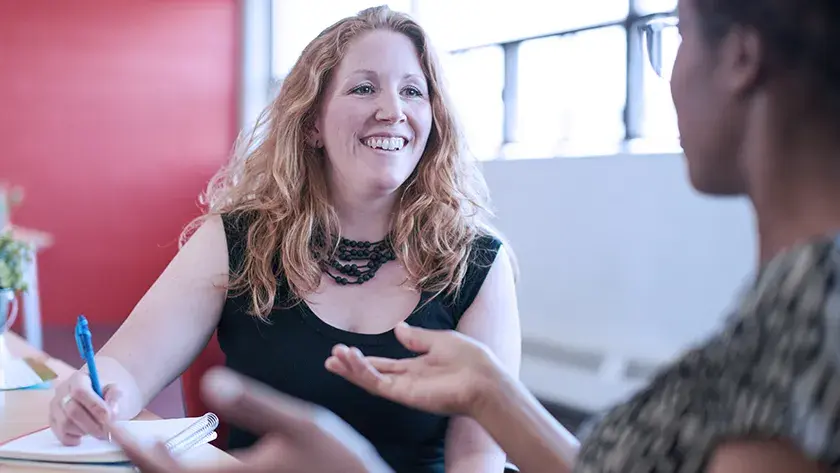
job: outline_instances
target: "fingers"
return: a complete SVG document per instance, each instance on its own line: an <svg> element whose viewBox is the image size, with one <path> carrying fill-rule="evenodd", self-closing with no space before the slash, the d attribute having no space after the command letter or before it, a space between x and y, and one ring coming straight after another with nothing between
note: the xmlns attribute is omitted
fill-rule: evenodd
<svg viewBox="0 0 840 473"><path fill-rule="evenodd" d="M225 368L213 368L202 378L202 392L206 402L219 412L220 416L239 426L246 428L258 435L269 433L291 432L310 427L315 407L303 401L273 391L261 384L241 376Z"/></svg>
<svg viewBox="0 0 840 473"><path fill-rule="evenodd" d="M65 425L67 425L68 431L74 431L78 428L83 434L87 434L95 437L101 439L107 438L107 433L103 424L97 421L85 407L78 401L72 399L63 404L62 410L66 418ZM70 423L74 424L71 427Z"/></svg>
<svg viewBox="0 0 840 473"><path fill-rule="evenodd" d="M349 348L343 345L338 345L333 348L333 355L325 363L325 367L330 371L340 376L370 392L379 394L386 384L390 383L388 376L381 373L369 363L357 348Z"/></svg>
<svg viewBox="0 0 840 473"><path fill-rule="evenodd" d="M284 471L281 467L277 465L279 459L284 458L288 459L292 458L295 452L291 451L283 438L272 433L268 433L259 440L251 447L227 452L240 462L255 469L261 466L273 465L277 472Z"/></svg>
<svg viewBox="0 0 840 473"><path fill-rule="evenodd" d="M407 387L411 384L412 368L424 362L422 357L396 360L385 358L363 356L359 350L341 345L336 345L333 350L333 355L326 361L325 365L328 370L342 377L372 394L395 401L410 404L409 398L411 393L407 391Z"/></svg>
<svg viewBox="0 0 840 473"><path fill-rule="evenodd" d="M92 389L86 376L80 375L69 383L69 398L63 396L59 401L59 406L64 413L83 433L91 435L101 439L107 438L107 431L106 426L111 416L110 409L103 399L98 396Z"/></svg>
<svg viewBox="0 0 840 473"><path fill-rule="evenodd" d="M56 390L56 393L50 405L50 425L56 437L65 445L78 445L84 435L90 435L102 439L107 438L107 430L105 426L111 415L110 410L104 400L94 393L91 386L89 377L84 373L76 372Z"/></svg>
<svg viewBox="0 0 840 473"><path fill-rule="evenodd" d="M109 409L114 419L118 414L119 401L120 401L124 393L114 384L108 384L103 389L103 394L105 402Z"/></svg>
<svg viewBox="0 0 840 473"><path fill-rule="evenodd" d="M113 423L108 425L112 440L120 446L131 463L142 473L256 473L256 470L247 465L218 466L214 465L189 468L183 466L173 457L164 444L159 442L152 449L145 449L124 429ZM273 457L271 462L276 464L276 457Z"/></svg>
<svg viewBox="0 0 840 473"><path fill-rule="evenodd" d="M401 374L408 371L412 363L417 361L414 359L394 359L368 356L363 359L375 370L383 374Z"/></svg>
<svg viewBox="0 0 840 473"><path fill-rule="evenodd" d="M144 450L136 440L126 431L122 428L110 423L109 428L112 440L118 444L131 462L144 473L175 473L183 470L162 443L158 443L150 450Z"/></svg>
<svg viewBox="0 0 840 473"><path fill-rule="evenodd" d="M337 374L343 375L349 372L355 372L372 371L372 374L378 376L382 374L399 374L404 373L410 369L411 365L417 363L416 358L401 359L397 359L369 356L365 356L356 347L350 348L342 344L334 346L332 351L332 355L325 363L327 368Z"/></svg>
<svg viewBox="0 0 840 473"><path fill-rule="evenodd" d="M363 458L378 458L375 450L368 441L337 416L330 411L271 390L263 385L237 374L226 368L212 368L202 380L202 391L207 404L232 423L246 428L263 438L249 450L238 452L236 456L243 463L235 472L270 473L309 471L359 471L346 466Z"/></svg>
<svg viewBox="0 0 840 473"><path fill-rule="evenodd" d="M70 384L70 394L73 400L86 410L89 416L103 427L110 419L110 410L108 404L94 392L91 386L89 378L85 375L81 375Z"/></svg>
<svg viewBox="0 0 840 473"><path fill-rule="evenodd" d="M432 330L411 326L404 322L396 326L394 330L397 339L408 349L416 353L425 353L430 351L433 345L445 335L446 331L440 330Z"/></svg>
<svg viewBox="0 0 840 473"><path fill-rule="evenodd" d="M78 446L81 442L81 438L84 434L74 423L67 418L60 409L51 411L49 422L50 422L50 428L55 436L63 445L72 446Z"/></svg>

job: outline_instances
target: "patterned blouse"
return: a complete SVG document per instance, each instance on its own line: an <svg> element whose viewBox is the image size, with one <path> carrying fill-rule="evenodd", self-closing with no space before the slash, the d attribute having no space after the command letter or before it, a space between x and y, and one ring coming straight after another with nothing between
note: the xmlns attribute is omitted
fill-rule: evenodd
<svg viewBox="0 0 840 473"><path fill-rule="evenodd" d="M834 470L840 469L840 241L813 240L781 254L765 265L740 299L724 329L659 373L646 388L606 414L583 441L575 471L580 473L601 472L660 472L689 473L705 471L717 445L731 438L786 438L811 459L822 461Z"/></svg>

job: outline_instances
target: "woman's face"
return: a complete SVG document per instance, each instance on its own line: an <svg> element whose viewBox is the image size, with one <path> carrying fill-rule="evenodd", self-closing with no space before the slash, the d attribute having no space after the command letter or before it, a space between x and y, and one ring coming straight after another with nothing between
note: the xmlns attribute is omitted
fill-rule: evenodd
<svg viewBox="0 0 840 473"><path fill-rule="evenodd" d="M740 81L742 72L736 58L740 45L737 38L724 38L719 45L712 45L704 35L696 4L699 0L680 0L678 8L680 32L682 39L674 65L671 81L671 91L677 114L681 143L686 156L692 185L700 192L722 195L744 193L745 185L738 159L746 124L746 105L743 99L743 85Z"/></svg>
<svg viewBox="0 0 840 473"><path fill-rule="evenodd" d="M385 30L376 30L359 36L350 43L345 55L333 72L322 101L316 121L315 139L325 148L330 184L346 192L376 198L392 193L402 185L414 170L424 152L433 122L427 82L415 47L410 39L403 34Z"/></svg>

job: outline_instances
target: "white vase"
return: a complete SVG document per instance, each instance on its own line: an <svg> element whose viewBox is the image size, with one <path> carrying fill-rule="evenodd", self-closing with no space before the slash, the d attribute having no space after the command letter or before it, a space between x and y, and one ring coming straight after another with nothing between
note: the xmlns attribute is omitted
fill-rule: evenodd
<svg viewBox="0 0 840 473"><path fill-rule="evenodd" d="M18 301L13 290L9 289L0 288L0 335L5 334L13 325L18 313Z"/></svg>
<svg viewBox="0 0 840 473"><path fill-rule="evenodd" d="M0 289L0 386L6 386L6 366L14 359L9 351L6 343L5 334L13 325L18 313L18 301L15 295L15 292L9 289Z"/></svg>
<svg viewBox="0 0 840 473"><path fill-rule="evenodd" d="M10 205L8 191L4 186L0 185L0 230L6 228L10 222Z"/></svg>

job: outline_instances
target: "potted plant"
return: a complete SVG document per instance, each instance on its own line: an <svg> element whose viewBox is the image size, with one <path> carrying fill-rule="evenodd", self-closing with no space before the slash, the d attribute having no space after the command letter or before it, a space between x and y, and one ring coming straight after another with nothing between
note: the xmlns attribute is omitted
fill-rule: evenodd
<svg viewBox="0 0 840 473"><path fill-rule="evenodd" d="M30 249L28 244L15 238L10 228L0 232L0 333L4 333L10 328L17 314L17 303L16 294L28 290L24 274L27 265L30 261L31 257Z"/></svg>

